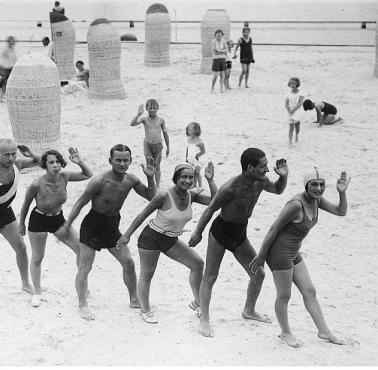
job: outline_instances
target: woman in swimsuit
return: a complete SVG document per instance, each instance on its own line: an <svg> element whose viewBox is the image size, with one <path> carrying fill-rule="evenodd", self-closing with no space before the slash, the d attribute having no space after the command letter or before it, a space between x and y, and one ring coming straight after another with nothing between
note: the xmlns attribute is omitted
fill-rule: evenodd
<svg viewBox="0 0 378 370"><path fill-rule="evenodd" d="M60 240L73 250L77 257L78 263L79 247L79 238L77 232L71 228L69 232L63 235L59 229L65 222L62 210L62 205L67 201L67 193L66 189L68 181L81 181L89 179L92 175L91 171L80 157L77 149L69 148L70 160L81 168L81 172L60 171L67 164L60 153L54 150L48 150L42 155L41 164L42 168L46 169L46 174L33 181L26 191L25 198L20 215L19 230L21 235L25 235L25 220L31 203L35 199L36 205L31 214L29 220L28 231L32 252L32 256L30 264L30 268L34 289L31 305L37 308L41 302L41 288L40 284L41 270L41 264L44 257L47 237L48 233L52 233Z"/></svg>
<svg viewBox="0 0 378 370"><path fill-rule="evenodd" d="M134 220L127 231L118 241L117 249L128 244L131 236L135 231L152 212L158 210L156 217L145 227L138 239L138 247L140 258L140 277L138 283L138 293L141 306L142 318L149 323L158 323L157 317L150 307L149 296L151 281L155 271L160 253L162 252L167 256L183 264L190 269L189 281L195 300L188 306L199 314L199 290L202 279L204 262L198 254L178 238L182 233L184 226L192 217L191 202L208 205L218 190L213 180L214 172L213 166L210 161L205 171L205 176L209 184L211 196L205 195L190 189L193 185L195 169L190 165L186 163L176 166L173 177L174 186L166 190L158 192L146 207Z"/></svg>
<svg viewBox="0 0 378 370"><path fill-rule="evenodd" d="M236 58L236 54L239 47L240 47L240 62L242 67L242 71L239 77L239 86L240 88L243 79L245 76L245 87L248 88L248 83L250 64L255 62L253 55L252 38L250 35L250 27L244 27L242 31L242 37L238 41L234 53L234 59Z"/></svg>
<svg viewBox="0 0 378 370"><path fill-rule="evenodd" d="M316 296L316 292L305 264L299 252L302 241L318 220L318 209L340 216L346 215L347 209L346 191L350 180L343 171L337 181L337 190L339 194L339 204L335 205L324 198L325 182L324 178L315 167L305 177L304 181L305 191L292 198L285 206L269 230L258 254L252 261L250 265L252 272L256 273L263 265L265 260L272 271L277 293L275 307L277 317L281 330L280 338L290 346L295 347L303 346L303 342L295 337L289 328L287 308L291 293L292 281L303 295L305 305L318 329L318 336L335 344L346 344L332 333L328 327Z"/></svg>

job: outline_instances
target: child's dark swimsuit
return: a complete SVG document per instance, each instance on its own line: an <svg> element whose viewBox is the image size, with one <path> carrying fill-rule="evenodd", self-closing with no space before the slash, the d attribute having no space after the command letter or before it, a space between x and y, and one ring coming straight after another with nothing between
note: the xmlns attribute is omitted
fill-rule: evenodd
<svg viewBox="0 0 378 370"><path fill-rule="evenodd" d="M252 39L251 36L248 42L245 41L243 37L241 37L240 50L240 63L244 64L248 64L252 63L253 58L252 57L252 46L251 48L252 43Z"/></svg>
<svg viewBox="0 0 378 370"><path fill-rule="evenodd" d="M324 108L320 110L327 115L332 114L332 115L336 115L337 114L337 110L335 106L326 102L321 102L324 104Z"/></svg>
<svg viewBox="0 0 378 370"><path fill-rule="evenodd" d="M221 216L217 216L214 220L211 226L210 231L219 244L220 244L226 249L234 253L237 248L246 240L247 236L246 231L248 222L243 224L238 224L225 221Z"/></svg>

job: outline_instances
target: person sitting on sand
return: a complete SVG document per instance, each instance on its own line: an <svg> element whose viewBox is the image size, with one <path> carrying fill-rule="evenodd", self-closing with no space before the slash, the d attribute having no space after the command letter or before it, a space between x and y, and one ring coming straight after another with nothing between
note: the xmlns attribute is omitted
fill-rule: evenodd
<svg viewBox="0 0 378 370"><path fill-rule="evenodd" d="M335 123L344 120L340 117L336 117L337 111L336 107L329 103L323 101L318 103L312 101L308 99L303 102L303 108L305 111L314 109L315 108L317 116L317 120L313 123L318 123L318 127L322 127L322 125L331 125Z"/></svg>
<svg viewBox="0 0 378 370"><path fill-rule="evenodd" d="M60 227L64 224L65 220L63 215L62 206L67 201L67 191L66 189L68 181L81 181L86 180L92 177L92 172L82 160L79 155L77 149L69 148L69 159L81 168L81 172L61 171L67 164L62 155L57 150L49 150L43 153L41 160L41 167L46 170L46 174L33 181L26 191L25 198L20 215L19 227L20 235L25 236L25 221L31 202L35 199L36 205L31 214L29 220L28 231L32 254L30 265L30 270L33 283L34 289L31 305L37 308L41 303L41 264L44 256L47 238L48 233L53 233L57 238L68 246L77 255L77 265L79 261L79 237L76 231L72 227L67 233L62 234Z"/></svg>
<svg viewBox="0 0 378 370"><path fill-rule="evenodd" d="M162 156L162 151L163 147L161 133L162 131L166 146L166 158L169 154L169 137L165 122L165 120L157 115L159 108L158 100L150 99L146 103L146 109L148 113L148 117L140 117L143 113L143 104L140 105L136 116L130 121L130 126L136 126L143 123L145 131L144 146L144 154L146 159L151 157L154 159L155 169L156 187L159 188L161 176L160 164Z"/></svg>
<svg viewBox="0 0 378 370"><path fill-rule="evenodd" d="M54 12L59 13L64 15L65 14L65 10L64 7L60 6L60 2L59 1L55 1L54 5L54 9L53 7L52 12Z"/></svg>
<svg viewBox="0 0 378 370"><path fill-rule="evenodd" d="M212 41L213 60L212 67L213 76L211 86L211 92L214 92L214 88L219 74L220 78L220 92L223 93L224 91L224 80L227 66L226 63L226 56L228 51L228 47L226 41L223 37L224 33L221 29L215 30L215 37Z"/></svg>
<svg viewBox="0 0 378 370"><path fill-rule="evenodd" d="M84 62L80 60L79 59L76 63L76 68L78 69L77 76L77 81L81 81L85 82L87 88L88 86L89 88L89 69L85 68L84 67Z"/></svg>
<svg viewBox="0 0 378 370"><path fill-rule="evenodd" d="M138 293L141 305L142 318L148 323L157 323L158 319L150 307L149 296L151 282L161 252L172 259L183 264L190 269L189 281L195 300L188 306L199 314L199 290L202 278L204 262L197 253L178 238L182 233L186 224L192 217L192 209L191 204L195 202L201 204L208 205L218 190L213 180L214 172L213 165L210 161L205 171L205 176L209 184L211 196L204 195L199 192L190 189L193 185L195 170L191 165L186 163L177 165L174 170L173 179L174 186L167 190L161 191L157 194L139 215L135 218L126 232L119 240L117 244L120 248L128 244L131 236L135 231L152 212L158 210L156 217L145 227L138 239L138 249L140 257L140 277L138 283Z"/></svg>
<svg viewBox="0 0 378 370"><path fill-rule="evenodd" d="M131 150L127 145L117 144L111 148L109 162L111 169L92 178L83 193L74 205L67 220L62 228L61 234L68 233L73 222L79 214L82 208L91 200L92 207L81 223L80 234L80 243L79 266L75 284L79 301L79 311L82 318L88 320L94 320L94 316L88 307L87 296L88 275L92 268L96 253L106 248L117 260L122 266L124 282L128 290L130 298L130 308L141 308L137 294L135 266L128 246L118 250L116 246L118 240L122 235L119 230L120 218L120 211L129 193L133 189L143 198L150 200L155 196L156 191L154 179L155 169L153 165L153 159L149 158L146 165L141 165L148 181L148 188L134 175L127 172L132 161Z"/></svg>
<svg viewBox="0 0 378 370"><path fill-rule="evenodd" d="M221 262L227 249L231 252L250 277L247 293L247 299L242 314L243 318L266 322L272 322L266 317L255 312L256 301L260 292L264 277L264 273L261 269L255 276L249 269L249 263L257 255L247 237L247 228L248 220L251 216L255 205L260 195L264 190L271 193L280 194L284 191L287 183L288 169L285 159L278 160L274 169L279 176L277 182L273 182L265 175L269 170L267 166L268 162L265 154L262 150L255 148L248 148L242 153L241 160L242 173L226 182L219 190L210 204L203 213L189 241L189 246L193 247L199 243L202 237L202 232L216 210L221 209L220 213L213 222L209 232L205 270L200 289L200 304L201 308L200 327L200 332L203 336L214 337L214 332L210 325L209 308L212 289L218 275Z"/></svg>
<svg viewBox="0 0 378 370"><path fill-rule="evenodd" d="M318 336L335 344L346 344L332 333L328 327L316 296L316 292L305 263L299 251L303 240L318 221L318 210L320 209L338 216L345 216L347 212L347 204L346 193L350 180L343 171L337 181L337 190L339 194L339 205L334 204L322 197L325 189L325 177L315 168L305 175L304 180L305 191L293 197L284 207L279 215L270 228L262 244L260 251L250 264L251 270L255 274L259 272L265 260L272 271L277 293L275 307L277 317L281 330L280 338L291 347L301 347L304 343L295 337L291 332L288 321L288 303L290 299L292 283L294 283L302 294L305 306L312 318L318 330Z"/></svg>
<svg viewBox="0 0 378 370"><path fill-rule="evenodd" d="M32 293L33 289L29 282L28 271L28 259L26 247L23 239L19 233L19 227L14 213L12 209L11 204L16 195L20 171L24 168L29 168L39 165L40 161L40 156L33 153L27 146L21 145L17 146L13 139L5 138L0 138L0 232L9 243L14 250L16 254L17 265L21 276L22 284L22 289L28 292ZM27 159L21 158L17 159L17 147Z"/></svg>

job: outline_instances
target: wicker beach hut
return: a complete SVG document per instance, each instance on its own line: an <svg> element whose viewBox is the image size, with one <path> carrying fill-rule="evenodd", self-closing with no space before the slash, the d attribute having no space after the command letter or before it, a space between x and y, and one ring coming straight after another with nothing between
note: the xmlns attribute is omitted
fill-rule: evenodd
<svg viewBox="0 0 378 370"><path fill-rule="evenodd" d="M102 18L92 22L89 28L87 36L88 44L90 77L89 92L91 96L104 99L123 99L127 97L121 80L120 66L121 54L121 47L120 36L109 20Z"/></svg>
<svg viewBox="0 0 378 370"><path fill-rule="evenodd" d="M201 42L202 46L201 73L211 74L212 59L213 55L211 44L211 41L215 38L214 34L217 29L221 29L223 31L225 40L229 40L230 36L230 17L225 9L207 9L202 19L201 24Z"/></svg>
<svg viewBox="0 0 378 370"><path fill-rule="evenodd" d="M13 136L17 143L23 144L28 146L37 153L41 153L46 150L54 148L60 150L61 146L60 125L61 106L60 95L60 86L59 75L57 67L51 59L39 53L32 53L20 57L15 64L8 80L7 91L7 103Z"/></svg>
<svg viewBox="0 0 378 370"><path fill-rule="evenodd" d="M155 3L150 6L147 10L145 20L145 65L150 66L162 66L169 65L169 48L171 32L170 16L167 9L163 4Z"/></svg>
<svg viewBox="0 0 378 370"><path fill-rule="evenodd" d="M378 20L377 20L375 40L375 60L374 77L377 78L378 78Z"/></svg>
<svg viewBox="0 0 378 370"><path fill-rule="evenodd" d="M54 55L54 59L59 71L60 80L67 80L73 78L76 72L75 70L74 61L75 39L76 39L74 27L72 23L67 17L60 13L50 12L50 20L53 45Z"/></svg>

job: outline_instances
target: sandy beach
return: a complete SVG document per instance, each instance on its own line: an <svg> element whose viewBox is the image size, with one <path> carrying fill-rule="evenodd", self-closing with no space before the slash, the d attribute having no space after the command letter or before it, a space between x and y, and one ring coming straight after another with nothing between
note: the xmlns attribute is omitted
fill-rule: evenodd
<svg viewBox="0 0 378 370"><path fill-rule="evenodd" d="M337 201L336 178L343 169L352 175L348 196L348 215L342 219L321 211L318 224L303 243L302 251L329 326L339 335L347 340L347 346L332 345L317 338L317 331L297 291L294 287L288 311L292 329L306 344L300 349L290 348L277 338L279 327L274 311L275 288L270 270L266 267L266 277L257 305L258 311L269 315L273 321L271 325L244 320L241 315L245 300L248 277L230 253L225 255L210 307L216 338L204 338L198 332L198 320L187 306L192 299L186 268L162 255L151 288L151 301L160 319L159 325L148 325L141 319L139 311L128 307L128 294L122 281L121 268L107 251L98 252L89 279L91 294L89 303L96 317L94 322L86 322L79 317L74 282L76 271L74 254L54 237L49 235L42 271L43 302L37 310L30 305L31 296L20 291L20 281L13 251L1 235L0 284L0 310L2 318L0 329L0 364L5 365L230 365L377 365L378 292L377 287L377 242L375 237L378 221L375 206L377 174L377 116L378 80L373 78L374 48L254 47L256 64L251 67L250 89L236 89L240 65L234 61L230 83L234 89L224 94L210 94L210 75L200 75L200 45L171 45L171 66L157 69L143 66L143 44L122 44L122 78L127 94L126 100L95 101L82 92L72 95L61 95L62 107L61 132L64 147L75 146L96 174L109 168L108 157L110 147L118 143L128 144L132 149L133 163L129 171L146 181L140 166L144 160L142 143L145 131L128 125L140 104L153 97L160 102L160 115L165 118L171 140L171 155L162 162L162 187L170 186L174 165L185 160L186 137L185 126L194 119L200 123L208 158L215 163L215 182L219 185L240 172L239 157L246 147L259 147L267 153L271 179L277 178L273 170L276 159L286 158L290 169L288 186L280 197L263 192L249 222L248 236L257 251L269 227L286 201L303 190L302 175L313 164L323 169L327 176L326 198ZM345 123L321 128L313 124L315 112L307 112L301 126L300 142L289 147L284 103L288 80L292 75L301 78L301 91L314 100L326 100L336 105ZM122 208L121 232L147 203L132 192ZM13 208L18 217L27 186L43 170L35 170L22 175ZM86 182L68 184L68 199L63 209L66 216L85 187ZM0 137L11 137L11 128L6 104L0 102ZM133 235L130 245L139 275L139 259L136 242L142 227ZM193 231L204 208L194 204L194 217L187 227ZM75 59L88 60L86 45L77 45ZM205 259L208 227L201 242L195 249ZM89 207L87 205L73 224L77 231ZM19 52L29 50L29 46L17 45ZM181 238L186 241L191 237L188 231ZM26 236L29 258L31 254L29 241Z"/></svg>

